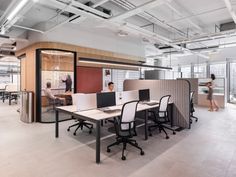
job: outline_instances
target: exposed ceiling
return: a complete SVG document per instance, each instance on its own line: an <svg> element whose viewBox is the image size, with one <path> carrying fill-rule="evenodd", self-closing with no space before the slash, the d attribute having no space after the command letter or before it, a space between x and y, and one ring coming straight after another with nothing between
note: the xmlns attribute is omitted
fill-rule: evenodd
<svg viewBox="0 0 236 177"><path fill-rule="evenodd" d="M236 0L144 0L20 0L0 0L0 32L11 38L4 38L0 37L0 51L4 49L7 45L12 45L11 51L15 49L14 46L16 41L25 38L28 31L34 31L39 33L43 33L53 30L69 23L85 27L96 30L101 28L112 31L122 37L129 35L137 38L141 38L146 45L146 57L154 58L172 53L184 54L189 53L203 57L207 57L207 53L202 53L203 50L215 49L223 45L236 42L236 31L235 27L236 19ZM19 4L24 1L25 3L22 8L9 20L9 16ZM226 23L230 24L222 25Z"/></svg>

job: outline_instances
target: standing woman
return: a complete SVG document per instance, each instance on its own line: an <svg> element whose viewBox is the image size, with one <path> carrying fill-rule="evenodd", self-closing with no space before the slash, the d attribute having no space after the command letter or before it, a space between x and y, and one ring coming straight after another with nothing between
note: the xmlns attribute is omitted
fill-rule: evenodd
<svg viewBox="0 0 236 177"><path fill-rule="evenodd" d="M210 105L209 111L218 111L219 109L219 107L216 101L213 96L214 86L215 88L215 82L214 80L216 79L214 74L211 74L211 81L207 83L207 86L209 90L208 93L207 99L208 99L210 104L209 107Z"/></svg>
<svg viewBox="0 0 236 177"><path fill-rule="evenodd" d="M68 73L66 80L62 80L62 82L65 82L66 88L65 87L65 92L71 92L72 90L72 80L70 75Z"/></svg>

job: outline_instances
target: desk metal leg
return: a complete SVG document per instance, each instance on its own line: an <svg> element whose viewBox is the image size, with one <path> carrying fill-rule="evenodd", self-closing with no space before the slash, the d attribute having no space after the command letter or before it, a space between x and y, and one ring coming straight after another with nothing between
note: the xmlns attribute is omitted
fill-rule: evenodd
<svg viewBox="0 0 236 177"><path fill-rule="evenodd" d="M5 101L5 92L3 92L3 95L2 100L4 104Z"/></svg>
<svg viewBox="0 0 236 177"><path fill-rule="evenodd" d="M171 120L170 124L171 122L171 127L175 126L174 125L173 112L173 104L169 105L169 107L170 107L168 115L170 115L170 122Z"/></svg>
<svg viewBox="0 0 236 177"><path fill-rule="evenodd" d="M97 121L96 124L96 163L99 164L100 162L100 135L101 121Z"/></svg>
<svg viewBox="0 0 236 177"><path fill-rule="evenodd" d="M9 105L11 105L11 101L12 97L11 93L9 93Z"/></svg>
<svg viewBox="0 0 236 177"><path fill-rule="evenodd" d="M58 110L56 110L55 115L55 137L58 138L59 136L59 114Z"/></svg>
<svg viewBox="0 0 236 177"><path fill-rule="evenodd" d="M149 139L148 138L148 110L145 110L145 140Z"/></svg>

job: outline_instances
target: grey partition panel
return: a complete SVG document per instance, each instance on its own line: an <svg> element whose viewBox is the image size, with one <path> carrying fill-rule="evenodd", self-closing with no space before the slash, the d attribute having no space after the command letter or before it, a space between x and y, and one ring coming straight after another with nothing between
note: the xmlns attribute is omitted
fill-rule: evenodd
<svg viewBox="0 0 236 177"><path fill-rule="evenodd" d="M190 85L188 81L184 80L125 80L124 83L124 90L126 91L130 90L145 89L149 88L150 90L150 95L151 99L158 100L163 96L168 94L172 96L171 97L170 101L174 102L173 110L174 122L173 122L175 126L178 126L184 128L190 128L190 111L189 113L190 107Z"/></svg>
<svg viewBox="0 0 236 177"><path fill-rule="evenodd" d="M178 81L180 79L189 81L190 85L190 87L191 93L193 91L194 92L194 96L193 100L195 104L198 104L198 78L178 78Z"/></svg>

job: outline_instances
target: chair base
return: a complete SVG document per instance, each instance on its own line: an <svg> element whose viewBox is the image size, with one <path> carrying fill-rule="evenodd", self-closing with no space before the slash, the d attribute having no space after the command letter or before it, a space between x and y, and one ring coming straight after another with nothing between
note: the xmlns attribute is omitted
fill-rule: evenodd
<svg viewBox="0 0 236 177"><path fill-rule="evenodd" d="M194 122L193 121L194 118L196 123L197 121L198 123L198 118L192 114L190 116L190 123Z"/></svg>
<svg viewBox="0 0 236 177"><path fill-rule="evenodd" d="M93 133L92 132L93 126L93 124L85 122L84 120L79 120L79 122L68 127L67 131L70 131L71 128L77 126L77 127L74 132L73 135L77 135L76 134L77 131L80 127L82 131L83 129L83 127L87 127L89 130L89 134Z"/></svg>
<svg viewBox="0 0 236 177"><path fill-rule="evenodd" d="M126 149L127 144L129 144L134 147L140 150L140 155L144 155L144 152L141 147L139 147L137 142L136 141L136 140L129 138L125 138L117 137L116 140L117 138L116 142L113 143L108 146L107 147L107 151L108 153L111 152L111 149L109 149L113 146L118 145L122 143L123 144L122 155L121 159L124 160L126 160L126 155L125 157L124 152Z"/></svg>
<svg viewBox="0 0 236 177"><path fill-rule="evenodd" d="M166 135L166 139L169 139L169 137L165 129L169 129L169 130L173 131L174 136L176 134L175 130L172 129L166 126L156 123L156 124L148 126L149 136L152 136L152 132L156 129L157 129L158 127L160 134L162 130L165 134Z"/></svg>

